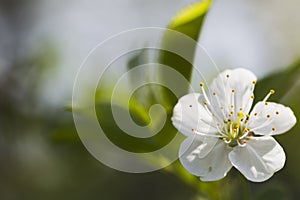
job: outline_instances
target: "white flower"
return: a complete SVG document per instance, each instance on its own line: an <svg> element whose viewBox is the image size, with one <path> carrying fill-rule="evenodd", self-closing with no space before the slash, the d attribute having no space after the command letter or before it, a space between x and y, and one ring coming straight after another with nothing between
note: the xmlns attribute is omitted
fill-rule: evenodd
<svg viewBox="0 0 300 200"><path fill-rule="evenodd" d="M267 180L277 171L283 167L286 159L284 151L272 136L286 132L295 125L296 119L291 109L280 104L266 101L275 90L270 91L263 101L258 102L250 112L254 97L253 92L256 81L256 76L251 72L245 69L240 68L232 70L226 70L220 74L213 81L208 89L208 93L205 92L203 83L200 83L202 94L194 93L183 96L174 108L172 120L175 127L187 137L181 145L179 153L181 162L186 169L191 173L200 177L202 181L211 181L218 180L226 176L227 172L234 166L250 181L259 182Z"/></svg>

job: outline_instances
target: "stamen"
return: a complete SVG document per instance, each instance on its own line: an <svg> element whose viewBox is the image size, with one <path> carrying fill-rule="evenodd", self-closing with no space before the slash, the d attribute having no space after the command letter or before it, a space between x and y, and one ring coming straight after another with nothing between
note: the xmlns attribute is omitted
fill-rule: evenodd
<svg viewBox="0 0 300 200"><path fill-rule="evenodd" d="M252 84L251 91L253 91L256 83L256 80L255 80L251 82L253 83ZM252 99L252 96L251 97ZM254 99L254 96L253 97Z"/></svg>
<svg viewBox="0 0 300 200"><path fill-rule="evenodd" d="M275 92L272 88L270 91L266 96L263 101L264 102L266 102L271 95L275 93ZM266 105L267 105L267 104L266 103Z"/></svg>
<svg viewBox="0 0 300 200"><path fill-rule="evenodd" d="M208 105L209 104L210 106L210 102L205 91L204 87L204 83L202 82L200 82L200 85L202 92L203 95L205 100L203 103L205 104L203 105ZM210 110L214 110L211 108L207 109Z"/></svg>
<svg viewBox="0 0 300 200"><path fill-rule="evenodd" d="M237 141L238 145L241 147L247 146L246 145L245 141L244 143L241 143L238 139Z"/></svg>
<svg viewBox="0 0 300 200"><path fill-rule="evenodd" d="M228 144L233 140L230 139L229 140L225 140L223 141Z"/></svg>
<svg viewBox="0 0 300 200"><path fill-rule="evenodd" d="M279 113L280 112L276 111L276 115L279 115Z"/></svg>
<svg viewBox="0 0 300 200"><path fill-rule="evenodd" d="M248 127L247 129L246 127L244 134L239 138L242 139L249 135Z"/></svg>
<svg viewBox="0 0 300 200"><path fill-rule="evenodd" d="M235 104L234 99L234 95L235 91L233 88L231 98L231 108L233 109Z"/></svg>

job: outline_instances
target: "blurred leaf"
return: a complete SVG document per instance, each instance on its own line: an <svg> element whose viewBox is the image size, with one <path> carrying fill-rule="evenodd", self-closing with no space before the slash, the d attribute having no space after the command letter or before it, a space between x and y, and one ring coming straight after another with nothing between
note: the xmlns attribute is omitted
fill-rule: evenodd
<svg viewBox="0 0 300 200"><path fill-rule="evenodd" d="M205 19L206 14L210 7L212 0L205 0L193 4L184 9L177 14L171 22L168 28L172 30L177 31L191 38L196 41L198 40L202 25ZM187 57L185 59L178 55L169 51L162 51L160 55L160 63L173 68L183 75L188 81L191 79L192 67L193 69L192 63L190 63L186 60L193 60L196 49L196 43L186 43L186 41L180 41L177 37L167 31L163 38L162 45L162 49L170 49L169 47L180 49L185 49ZM188 92L188 87L187 83L178 83L178 87L177 90L181 92L178 93L184 94ZM164 97L167 105L172 105L171 108L176 103L177 99L173 99L166 95ZM161 79L171 79L168 81L175 82L179 80L173 80L174 78L163 72L162 73Z"/></svg>
<svg viewBox="0 0 300 200"><path fill-rule="evenodd" d="M262 100L270 90L270 89L274 89L276 92L275 94L271 96L270 100L275 101L279 101L287 95L289 94L287 94L299 79L300 75L300 61L297 61L296 63L290 66L283 71L280 71L272 74L258 81L258 82L255 89L255 98L256 102Z"/></svg>
<svg viewBox="0 0 300 200"><path fill-rule="evenodd" d="M77 134L75 127L74 128L73 124L69 124L71 125L65 127L61 127L52 134L52 139L56 142L74 142L76 143L80 142L79 136Z"/></svg>
<svg viewBox="0 0 300 200"><path fill-rule="evenodd" d="M172 140L176 133L176 132L170 130L173 129L171 122L169 122L171 117L169 114L167 117L168 122L164 126L157 134L153 133L150 126L147 130L150 132L147 134L155 134L154 136L145 138L141 138L132 136L128 133L124 132L118 125L115 120L112 112L113 108L120 116L126 115L127 111L122 105L111 105L110 102L103 102L96 105L96 109L98 120L100 124L103 131L110 140L119 147L132 152L151 152L161 148L166 145ZM141 107L140 109L136 102L132 102L129 106L129 113L136 124L136 125L145 126L149 124L149 116L145 116L145 112ZM144 132L140 134L145 134ZM156 117L159 119L159 116Z"/></svg>
<svg viewBox="0 0 300 200"><path fill-rule="evenodd" d="M204 0L195 3L185 8L178 13L173 19L168 27L170 29L183 33L187 35L195 40L197 40L201 29L202 24L205 18L205 16L210 7L212 0Z"/></svg>

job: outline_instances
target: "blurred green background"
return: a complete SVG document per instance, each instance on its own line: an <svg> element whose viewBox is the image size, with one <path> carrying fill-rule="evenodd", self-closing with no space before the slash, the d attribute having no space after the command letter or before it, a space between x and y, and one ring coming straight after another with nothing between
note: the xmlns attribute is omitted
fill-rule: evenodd
<svg viewBox="0 0 300 200"><path fill-rule="evenodd" d="M195 1L168 0L164 1L118 0L83 1L9 0L0 0L0 199L6 200L23 199L181 199L296 199L300 194L300 164L298 144L300 128L298 124L289 132L275 137L285 149L287 156L286 166L269 180L262 183L252 183L247 181L234 169L222 180L216 182L204 183L184 170L178 161L166 168L155 172L140 174L129 174L111 169L102 164L90 155L78 138L69 105L71 101L72 86L79 66L90 50L97 44L113 34L132 28L147 26L168 27L188 35L203 44L220 68L244 67L253 71L260 79L256 88L256 100L262 99L271 87L277 91L270 100L289 105L295 113L296 117L300 117L299 95L300 61L300 0L274 1L219 0L213 2L207 15L194 8L204 4L191 4ZM130 112L137 123L148 123L148 108L155 103L160 103L165 107L169 118L172 113L172 107L178 100L166 90L147 87L136 93L130 101L141 107L143 111L132 108ZM126 150L133 141L130 151L148 151L166 143L173 137L175 129L171 126L169 119L159 139L138 143L123 136L109 116L99 123L112 129L107 135ZM196 86L199 82L193 75L191 65L179 58L167 52L160 52L159 62L172 67L180 72ZM118 73L148 61L143 59L143 51L125 59ZM103 93L110 92L108 85L104 92L101 87L96 95L98 116L106 114L107 98ZM203 68L204 74L209 80L217 74ZM163 39L165 45L176 42L166 36Z"/></svg>

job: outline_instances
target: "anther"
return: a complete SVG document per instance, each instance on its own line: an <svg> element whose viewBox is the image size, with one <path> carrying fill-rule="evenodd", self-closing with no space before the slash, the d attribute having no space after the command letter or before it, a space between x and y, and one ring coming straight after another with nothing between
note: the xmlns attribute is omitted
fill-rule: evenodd
<svg viewBox="0 0 300 200"><path fill-rule="evenodd" d="M243 143L247 143L248 141L247 140L243 140Z"/></svg>
<svg viewBox="0 0 300 200"><path fill-rule="evenodd" d="M254 99L254 95L252 95L251 98Z"/></svg>
<svg viewBox="0 0 300 200"><path fill-rule="evenodd" d="M257 116L257 113L254 113L254 116Z"/></svg>
<svg viewBox="0 0 300 200"><path fill-rule="evenodd" d="M232 93L236 92L234 91L236 90L232 89Z"/></svg>
<svg viewBox="0 0 300 200"><path fill-rule="evenodd" d="M194 128L191 129L194 133L195 129Z"/></svg>
<svg viewBox="0 0 300 200"><path fill-rule="evenodd" d="M277 129L274 127L272 127L272 131L275 131Z"/></svg>
<svg viewBox="0 0 300 200"><path fill-rule="evenodd" d="M232 108L234 108L234 105L229 106Z"/></svg>
<svg viewBox="0 0 300 200"><path fill-rule="evenodd" d="M265 105L268 105L268 102L265 102Z"/></svg>
<svg viewBox="0 0 300 200"><path fill-rule="evenodd" d="M276 93L275 92L275 90L271 89L270 92L272 94Z"/></svg>
<svg viewBox="0 0 300 200"><path fill-rule="evenodd" d="M207 102L205 101L202 103L205 105L207 105Z"/></svg>
<svg viewBox="0 0 300 200"><path fill-rule="evenodd" d="M242 107L238 110L242 111L244 109Z"/></svg>
<svg viewBox="0 0 300 200"><path fill-rule="evenodd" d="M276 115L279 115L279 113L280 112L276 111Z"/></svg>
<svg viewBox="0 0 300 200"><path fill-rule="evenodd" d="M228 74L225 76L228 78L231 76Z"/></svg>
<svg viewBox="0 0 300 200"><path fill-rule="evenodd" d="M189 107L192 107L192 105L189 105Z"/></svg>
<svg viewBox="0 0 300 200"><path fill-rule="evenodd" d="M256 84L256 81L253 81L252 84Z"/></svg>
<svg viewBox="0 0 300 200"><path fill-rule="evenodd" d="M270 115L268 113L267 118L270 118Z"/></svg>
<svg viewBox="0 0 300 200"><path fill-rule="evenodd" d="M200 87L203 87L204 85L204 83L202 82L200 82Z"/></svg>
<svg viewBox="0 0 300 200"><path fill-rule="evenodd" d="M214 97L216 94L214 91L213 93Z"/></svg>

